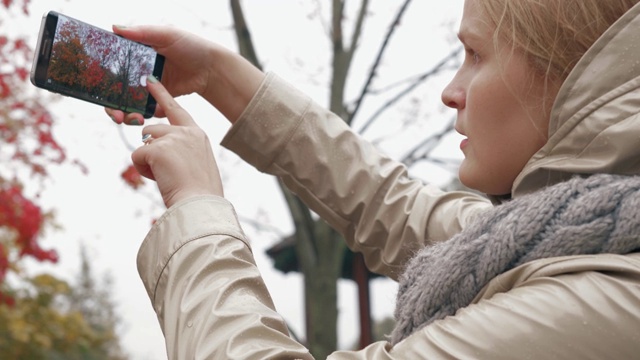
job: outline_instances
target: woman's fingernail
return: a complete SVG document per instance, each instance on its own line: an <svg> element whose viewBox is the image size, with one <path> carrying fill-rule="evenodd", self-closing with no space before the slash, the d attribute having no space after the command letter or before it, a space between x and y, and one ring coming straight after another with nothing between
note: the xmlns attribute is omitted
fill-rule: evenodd
<svg viewBox="0 0 640 360"><path fill-rule="evenodd" d="M108 115L114 123L118 124L118 123L115 118L114 116L110 115Z"/></svg>
<svg viewBox="0 0 640 360"><path fill-rule="evenodd" d="M138 119L134 119L130 121L130 125L140 125L140 123Z"/></svg>
<svg viewBox="0 0 640 360"><path fill-rule="evenodd" d="M150 75L148 75L147 80L149 82L153 83L157 83L158 81L158 79L154 77L156 76Z"/></svg>
<svg viewBox="0 0 640 360"><path fill-rule="evenodd" d="M124 25L112 25L116 28L121 29L125 29L128 27Z"/></svg>

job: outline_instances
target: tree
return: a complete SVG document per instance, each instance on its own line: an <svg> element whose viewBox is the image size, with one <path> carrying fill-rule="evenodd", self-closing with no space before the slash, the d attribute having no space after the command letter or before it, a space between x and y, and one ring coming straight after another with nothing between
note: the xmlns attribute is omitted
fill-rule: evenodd
<svg viewBox="0 0 640 360"><path fill-rule="evenodd" d="M337 290L336 283L341 274L344 257L347 252L342 237L324 222L316 221L314 214L293 194L280 184L281 189L295 226L295 250L304 280L306 319L306 342L315 358L324 358L337 348ZM354 14L347 12L346 1L334 0L331 4L328 35L332 56L330 62L329 89L329 101L328 108L352 126L361 113L365 100L375 95L373 87L379 74L380 65L394 33L400 26L411 1L406 0L399 6L396 16L389 25L388 31L381 40L379 50L371 65L370 70L355 99L348 100L346 90L351 68L363 31L369 9L369 0L361 0ZM361 133L366 131L379 117L425 82L454 63L461 49L455 49L432 68L405 81L399 81L400 90L391 96L367 119L359 119ZM262 68L240 1L229 0L234 22L234 27L240 53L255 65ZM445 128L429 136L410 149L402 159L408 166L427 161L443 165L450 165L429 155L442 137L453 129L453 120ZM348 23L353 26L349 38L345 27ZM316 7L322 7L322 2L316 2Z"/></svg>
<svg viewBox="0 0 640 360"><path fill-rule="evenodd" d="M32 258L38 261L57 262L57 253L53 250L44 250L39 244L39 236L46 224L52 220L51 214L42 210L35 200L48 174L46 170L48 165L69 162L64 150L57 142L52 133L53 119L46 107L48 99L35 96L29 89L29 73L28 68L31 58L31 50L23 38L12 39L0 34L0 137L3 143L3 150L0 155L0 285L9 273L19 273L21 259ZM3 4L8 12L14 9L18 4L6 0ZM32 195L25 193L24 179L29 177ZM21 9L22 14L27 15L27 1L23 1ZM5 302L11 302L11 298L2 293L0 299Z"/></svg>
<svg viewBox="0 0 640 360"><path fill-rule="evenodd" d="M88 77L78 75L86 73L91 64L91 59L88 53L83 40L79 34L81 27L78 23L71 21L66 21L64 17L60 17L58 29L54 41L51 52L51 60L48 75L54 82L64 84L68 87L81 91L86 89L86 85L82 81Z"/></svg>
<svg viewBox="0 0 640 360"><path fill-rule="evenodd" d="M122 359L126 358L120 346L117 330L120 320L115 310L115 304L112 298L112 280L109 276L105 276L102 283L96 282L86 249L83 245L80 250L81 267L78 273L75 284L72 288L68 298L70 310L79 312L94 336L94 344L91 350L95 352L94 359Z"/></svg>
<svg viewBox="0 0 640 360"><path fill-rule="evenodd" d="M116 327L118 321L110 295L110 282L106 281L103 285L96 284L86 253L82 248L81 255L81 267L75 284L70 284L45 273L27 278L14 287L4 284L4 293L10 292L14 301L10 304L0 304L0 352L5 359L80 359L103 360L121 360L126 359L120 348Z"/></svg>
<svg viewBox="0 0 640 360"><path fill-rule="evenodd" d="M75 164L85 173L85 168L79 161L68 159L64 150L54 137L52 131L54 120L47 107L55 98L36 94L28 80L33 51L22 37L11 38L6 30L0 33L0 137L2 144L0 155L0 352L2 358L23 359L122 359L114 329L116 317L106 316L96 319L93 312L87 312L85 308L76 309L86 301L98 302L107 307L97 314L113 315L113 307L109 307L103 289L96 289L96 294L88 293L84 283L75 287L49 274L29 275L25 270L25 261L31 259L37 262L57 262L58 256L54 249L44 249L39 241L44 230L55 225L53 211L44 211L38 203L39 194L43 190L49 175L47 170L51 165ZM28 0L16 1L6 0L1 3L2 17L28 16ZM87 56L77 49L75 54L79 60L73 66L86 66Z"/></svg>

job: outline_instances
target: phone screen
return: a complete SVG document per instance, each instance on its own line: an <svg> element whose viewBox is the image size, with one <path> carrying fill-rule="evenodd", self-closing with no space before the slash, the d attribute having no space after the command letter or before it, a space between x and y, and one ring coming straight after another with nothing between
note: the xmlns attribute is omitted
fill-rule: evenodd
<svg viewBox="0 0 640 360"><path fill-rule="evenodd" d="M51 91L108 107L130 112L142 113L146 117L152 117L155 110L155 102L146 89L146 77L151 74L160 80L164 58L156 53L153 48L124 38L110 32L56 12L49 12L44 16L32 72L32 82L37 86Z"/></svg>

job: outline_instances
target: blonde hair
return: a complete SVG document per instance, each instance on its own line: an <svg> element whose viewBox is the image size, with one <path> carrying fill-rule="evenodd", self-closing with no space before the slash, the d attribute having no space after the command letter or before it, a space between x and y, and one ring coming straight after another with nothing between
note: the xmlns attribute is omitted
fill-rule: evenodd
<svg viewBox="0 0 640 360"><path fill-rule="evenodd" d="M529 60L531 65L549 80L564 80L588 49L611 25L640 0L475 0L491 25L495 27L494 38L495 46L504 41L516 51L522 52Z"/></svg>

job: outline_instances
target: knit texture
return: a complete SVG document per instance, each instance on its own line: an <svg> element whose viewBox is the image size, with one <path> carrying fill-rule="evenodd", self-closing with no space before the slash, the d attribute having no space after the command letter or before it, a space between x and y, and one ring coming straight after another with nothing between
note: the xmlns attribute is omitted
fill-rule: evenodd
<svg viewBox="0 0 640 360"><path fill-rule="evenodd" d="M400 279L395 312L396 326L390 337L394 345L416 331L436 320L452 315L459 309L469 305L482 288L494 277L522 264L538 259L562 256L605 253L626 254L640 248L640 177L599 174L585 178L577 177L502 204L481 215L460 233L448 240L423 249L409 262L403 275Z"/></svg>

